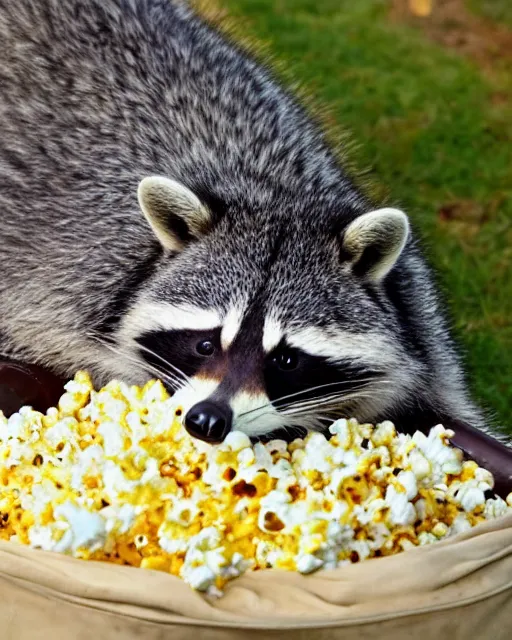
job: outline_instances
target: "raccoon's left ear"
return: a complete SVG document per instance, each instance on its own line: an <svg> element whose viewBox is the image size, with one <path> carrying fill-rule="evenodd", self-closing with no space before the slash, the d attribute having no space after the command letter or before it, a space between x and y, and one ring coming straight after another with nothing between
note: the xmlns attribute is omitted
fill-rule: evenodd
<svg viewBox="0 0 512 640"><path fill-rule="evenodd" d="M353 272L373 282L380 282L394 266L400 255L406 243L410 229L407 216L400 210L389 208L384 208L361 215L348 225L343 235L342 242L342 259L349 263Z"/></svg>
<svg viewBox="0 0 512 640"><path fill-rule="evenodd" d="M191 241L206 233L211 223L210 213L193 192L180 183L164 177L155 176L144 178L140 183L138 189L138 200L141 208L154 233L164 248L170 251L180 251Z"/></svg>

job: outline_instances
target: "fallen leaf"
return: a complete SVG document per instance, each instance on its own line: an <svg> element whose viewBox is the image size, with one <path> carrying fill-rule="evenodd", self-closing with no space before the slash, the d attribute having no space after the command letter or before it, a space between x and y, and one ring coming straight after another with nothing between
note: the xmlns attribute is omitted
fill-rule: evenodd
<svg viewBox="0 0 512 640"><path fill-rule="evenodd" d="M471 200L457 200L442 205L438 210L438 216L441 221L462 221L468 223L472 223L481 224L487 221L484 208L478 203Z"/></svg>
<svg viewBox="0 0 512 640"><path fill-rule="evenodd" d="M433 6L433 0L410 0L408 1L410 11L416 16L421 17L425 17L429 16L432 12Z"/></svg>

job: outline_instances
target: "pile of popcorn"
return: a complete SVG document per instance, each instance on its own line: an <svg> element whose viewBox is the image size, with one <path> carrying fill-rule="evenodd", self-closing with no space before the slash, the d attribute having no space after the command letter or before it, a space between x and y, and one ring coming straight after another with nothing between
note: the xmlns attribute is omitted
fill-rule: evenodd
<svg viewBox="0 0 512 640"><path fill-rule="evenodd" d="M227 581L251 569L278 568L305 573L390 554L437 541L512 510L512 493L506 501L493 495L493 475L472 461L463 461L461 452L450 445L451 432L438 425L427 436L417 431L413 436L398 434L390 421L375 426L342 419L330 426L330 439L317 432L288 444L279 440L253 445L244 433L232 431L221 445L211 445L192 439L182 427L182 408L168 395L160 381L151 381L141 389L114 381L96 393L87 374L81 371L67 384L58 406L42 414L26 406L7 420L0 411L0 539L85 559L107 561L165 571L180 577L195 589L219 596Z"/></svg>

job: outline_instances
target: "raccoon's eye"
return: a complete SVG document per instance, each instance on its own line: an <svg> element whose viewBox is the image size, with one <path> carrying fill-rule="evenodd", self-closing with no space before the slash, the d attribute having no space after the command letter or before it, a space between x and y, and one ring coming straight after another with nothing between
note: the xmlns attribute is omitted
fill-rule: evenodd
<svg viewBox="0 0 512 640"><path fill-rule="evenodd" d="M276 365L280 369L284 371L288 371L296 369L298 365L298 356L296 352L292 350L283 350L278 353L272 358L272 363Z"/></svg>
<svg viewBox="0 0 512 640"><path fill-rule="evenodd" d="M196 350L199 355L206 356L211 356L215 351L215 344L210 340L206 339L199 342L196 346Z"/></svg>

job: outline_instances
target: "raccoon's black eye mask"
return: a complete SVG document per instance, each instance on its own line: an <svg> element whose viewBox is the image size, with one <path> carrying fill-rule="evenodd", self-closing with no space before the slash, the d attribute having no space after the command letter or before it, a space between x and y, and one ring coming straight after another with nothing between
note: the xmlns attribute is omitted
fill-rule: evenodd
<svg viewBox="0 0 512 640"><path fill-rule="evenodd" d="M220 328L208 331L188 330L167 330L147 332L136 338L136 342L141 346L140 356L150 364L162 369L164 359L188 376L193 376L206 365L208 361L217 360L222 352L220 342Z"/></svg>
<svg viewBox="0 0 512 640"><path fill-rule="evenodd" d="M340 360L335 363L324 357L311 355L301 350L289 348L284 341L268 356L264 372L265 385L268 396L277 408L288 401L288 396L292 396L299 401L310 400L316 398L320 400L327 395L349 392L355 387L359 387L362 381L366 382L381 376L382 372L356 362L348 360Z"/></svg>
<svg viewBox="0 0 512 640"><path fill-rule="evenodd" d="M232 380L228 387L233 391L244 388L262 387L278 409L289 403L288 397L292 395L297 402L318 398L319 402L327 395L347 393L359 386L363 380L367 382L380 376L381 372L357 362L346 360L340 360L334 363L323 357L312 355L290 346L283 340L273 351L266 355L255 349L231 357L223 352L221 347L220 328L212 330L167 330L147 332L135 339L141 347L140 355L148 364L161 369L164 360L188 376L200 374L221 380L228 377Z"/></svg>

